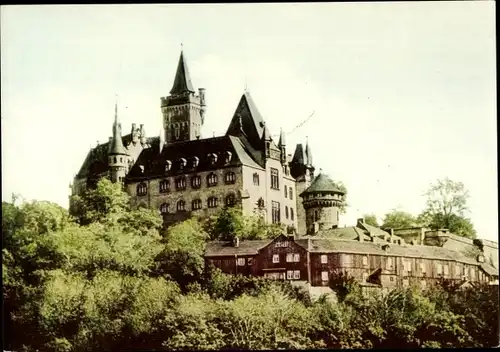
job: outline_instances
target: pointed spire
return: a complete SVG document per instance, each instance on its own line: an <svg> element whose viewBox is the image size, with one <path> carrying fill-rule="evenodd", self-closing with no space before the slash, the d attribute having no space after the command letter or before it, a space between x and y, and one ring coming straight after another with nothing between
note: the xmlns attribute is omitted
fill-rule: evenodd
<svg viewBox="0 0 500 352"><path fill-rule="evenodd" d="M281 148L286 146L285 134L282 128L280 130L280 135L279 139L278 146Z"/></svg>
<svg viewBox="0 0 500 352"><path fill-rule="evenodd" d="M113 127L113 136L110 142L109 153L110 154L119 154L128 155L123 143L121 135L121 124L119 123L118 116L117 100L115 100L115 111Z"/></svg>
<svg viewBox="0 0 500 352"><path fill-rule="evenodd" d="M306 165L311 166L313 165L313 161L311 149L308 142L308 136L306 136L306 149L305 151L307 159Z"/></svg>
<svg viewBox="0 0 500 352"><path fill-rule="evenodd" d="M187 65L184 56L182 48L181 52L173 86L169 94L178 94L188 92L194 93L195 91L192 84Z"/></svg>

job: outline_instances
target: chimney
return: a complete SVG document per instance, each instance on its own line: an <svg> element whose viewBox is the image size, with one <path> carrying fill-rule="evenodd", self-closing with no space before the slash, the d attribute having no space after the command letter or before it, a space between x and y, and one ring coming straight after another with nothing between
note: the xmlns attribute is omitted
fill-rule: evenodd
<svg viewBox="0 0 500 352"><path fill-rule="evenodd" d="M365 222L364 218L358 218L357 221L357 226L359 227L363 227L364 222Z"/></svg>
<svg viewBox="0 0 500 352"><path fill-rule="evenodd" d="M364 242L364 234L360 233L358 238L359 242Z"/></svg>
<svg viewBox="0 0 500 352"><path fill-rule="evenodd" d="M136 130L136 123L132 123L132 131L131 129L132 135Z"/></svg>
<svg viewBox="0 0 500 352"><path fill-rule="evenodd" d="M382 246L382 250L386 251L386 252L390 249L390 245L389 244L385 244Z"/></svg>
<svg viewBox="0 0 500 352"><path fill-rule="evenodd" d="M233 242L234 247L238 248L239 247L240 241L238 237L234 237Z"/></svg>

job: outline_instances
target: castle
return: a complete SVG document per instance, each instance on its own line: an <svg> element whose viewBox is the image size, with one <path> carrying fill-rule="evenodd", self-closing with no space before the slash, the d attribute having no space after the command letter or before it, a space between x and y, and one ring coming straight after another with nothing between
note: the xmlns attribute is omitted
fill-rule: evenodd
<svg viewBox="0 0 500 352"><path fill-rule="evenodd" d="M239 206L245 215L260 213L268 223L279 223L300 234L313 229L313 224L308 227L306 218L314 219L316 226L337 226L339 217L337 203L342 201L343 192L337 189L333 197L308 199L304 209L300 195L313 183L315 169L309 143L296 145L293 156L288 154L285 135L282 130L277 141L272 136L250 94L246 92L242 95L224 136L203 139L200 131L206 117L206 92L202 87L196 92L190 77L185 55L182 51L170 95L159 100L163 119L162 133L157 137L147 137L144 125L132 124L131 134L123 135L116 104L112 135L108 141L90 150L72 185L72 194L80 194L88 187L92 187L100 177L108 177L114 182L122 182L135 205L158 209L163 215L167 225L194 216L206 217L215 214L224 206ZM335 186L324 175L317 178L314 188ZM326 211L321 205L327 202L332 206Z"/></svg>
<svg viewBox="0 0 500 352"><path fill-rule="evenodd" d="M278 141L274 140L248 91L242 95L224 136L202 139L201 132L207 109L205 91L202 87L195 91L183 52L181 52L173 85L169 95L160 99L163 127L159 137L147 137L144 126L133 124L130 134L123 135L116 104L112 132L109 141L90 150L72 185L72 195L80 194L104 177L123 184L134 206L158 209L163 215L166 226L193 217L206 217L217 214L223 207L239 207L245 215L259 214L269 223L284 224L289 232L273 240L214 242L207 243L205 261L231 274L254 275L305 283L312 289L328 288L328 280L333 272L340 269L347 272L368 287L386 287L413 285L425 286L443 278L453 279L463 283L498 282L498 244L490 241L465 239L446 232L427 229L391 229L387 231L368 225L360 218L355 226L338 228L339 215L345 194L327 175L320 173L316 177L310 145L297 144L293 154L288 154L285 134L281 130Z"/></svg>

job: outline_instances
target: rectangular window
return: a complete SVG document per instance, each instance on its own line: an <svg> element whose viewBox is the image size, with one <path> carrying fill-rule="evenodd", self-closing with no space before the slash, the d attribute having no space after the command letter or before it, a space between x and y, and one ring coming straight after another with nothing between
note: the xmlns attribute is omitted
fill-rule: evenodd
<svg viewBox="0 0 500 352"><path fill-rule="evenodd" d="M393 261L392 257L387 257L386 260L386 269L390 270L393 269Z"/></svg>
<svg viewBox="0 0 500 352"><path fill-rule="evenodd" d="M326 264L328 263L328 259L327 255L321 255L321 264Z"/></svg>
<svg viewBox="0 0 500 352"><path fill-rule="evenodd" d="M342 254L342 266L345 267L351 267L352 265L352 256L348 254Z"/></svg>
<svg viewBox="0 0 500 352"><path fill-rule="evenodd" d="M288 194L287 190L287 187L285 184L284 189L284 196L286 199Z"/></svg>
<svg viewBox="0 0 500 352"><path fill-rule="evenodd" d="M475 279L475 271L473 267L470 267L470 271L469 269L470 275L469 273L470 277L471 280Z"/></svg>
<svg viewBox="0 0 500 352"><path fill-rule="evenodd" d="M259 186L260 183L259 176L257 173L254 173L253 176L253 182L255 186Z"/></svg>
<svg viewBox="0 0 500 352"><path fill-rule="evenodd" d="M276 242L275 247L288 247L289 244L288 241L285 241L281 242Z"/></svg>
<svg viewBox="0 0 500 352"><path fill-rule="evenodd" d="M293 262L293 255L292 253L288 253L286 256L286 262Z"/></svg>
<svg viewBox="0 0 500 352"><path fill-rule="evenodd" d="M299 270L295 270L293 275L295 276L292 278L296 279L300 279L300 272Z"/></svg>
<svg viewBox="0 0 500 352"><path fill-rule="evenodd" d="M420 263L420 270L422 274L425 274L426 272L426 268L425 263Z"/></svg>
<svg viewBox="0 0 500 352"><path fill-rule="evenodd" d="M272 223L280 223L280 203L275 201L272 201Z"/></svg>
<svg viewBox="0 0 500 352"><path fill-rule="evenodd" d="M461 272L460 267L458 264L456 264L455 269L455 275L456 277L460 277Z"/></svg>
<svg viewBox="0 0 500 352"><path fill-rule="evenodd" d="M448 264L445 264L444 267L444 275L447 276L449 275L449 268Z"/></svg>
<svg viewBox="0 0 500 352"><path fill-rule="evenodd" d="M440 275L442 274L443 270L443 269L442 265L438 263L437 266L437 274Z"/></svg>
<svg viewBox="0 0 500 352"><path fill-rule="evenodd" d="M277 169L273 168L271 168L271 188L274 189L279 190L279 173Z"/></svg>
<svg viewBox="0 0 500 352"><path fill-rule="evenodd" d="M290 207L290 218L293 222L294 218L294 212L293 208Z"/></svg>
<svg viewBox="0 0 500 352"><path fill-rule="evenodd" d="M289 215L288 206L285 206L285 218L288 219L289 217Z"/></svg>
<svg viewBox="0 0 500 352"><path fill-rule="evenodd" d="M323 282L329 281L328 280L328 276L329 276L327 271L322 271L321 274L321 278Z"/></svg>
<svg viewBox="0 0 500 352"><path fill-rule="evenodd" d="M237 265L240 266L244 266L245 264L245 258L238 258L237 261Z"/></svg>
<svg viewBox="0 0 500 352"><path fill-rule="evenodd" d="M363 260L363 266L367 266L368 264L368 258L367 256L363 256L362 262Z"/></svg>
<svg viewBox="0 0 500 352"><path fill-rule="evenodd" d="M293 254L293 261L296 262L300 262L300 254Z"/></svg>
<svg viewBox="0 0 500 352"><path fill-rule="evenodd" d="M288 280L292 280L293 278L293 271L287 271L287 278Z"/></svg>
<svg viewBox="0 0 500 352"><path fill-rule="evenodd" d="M275 263L279 263L279 254L274 254L272 258L272 262Z"/></svg>

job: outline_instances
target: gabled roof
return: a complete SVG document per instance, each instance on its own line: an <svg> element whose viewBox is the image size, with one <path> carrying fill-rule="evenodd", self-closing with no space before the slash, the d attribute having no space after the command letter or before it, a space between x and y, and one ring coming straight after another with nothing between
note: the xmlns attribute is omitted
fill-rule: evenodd
<svg viewBox="0 0 500 352"><path fill-rule="evenodd" d="M344 194L326 174L320 173L313 181L309 187L305 191L300 194L302 196L303 194L312 193L333 192L337 193Z"/></svg>
<svg viewBox="0 0 500 352"><path fill-rule="evenodd" d="M227 130L226 135L240 136L243 132L247 137L254 148L261 149L261 139L265 130L267 135L270 136L269 130L265 125L264 119L258 110L249 92L245 92L242 96ZM240 118L241 122L242 126L240 124Z"/></svg>
<svg viewBox="0 0 500 352"><path fill-rule="evenodd" d="M184 56L183 51L181 52L178 65L175 77L173 86L169 94L178 94L183 93L188 91L193 93L195 92Z"/></svg>
<svg viewBox="0 0 500 352"><path fill-rule="evenodd" d="M161 152L159 152L159 145L155 147L144 149L138 157L136 162L127 176L127 180L151 178L156 177L167 177L189 173L200 172L219 169L225 167L231 167L245 165L260 168L246 151L237 137L229 136L217 137L173 143L164 145ZM217 158L216 162L212 164L208 155L216 154ZM180 162L181 158L186 160L186 165L181 168ZM166 166L169 161L170 165L170 170L166 170ZM230 160L226 164L226 157L230 156ZM198 165L194 166L195 157Z"/></svg>
<svg viewBox="0 0 500 352"><path fill-rule="evenodd" d="M239 246L235 247L231 241L211 241L206 244L205 252L205 256L211 257L216 256L224 256L247 255L256 255L261 248L263 248L272 242L272 240L269 239L265 240L240 241Z"/></svg>
<svg viewBox="0 0 500 352"><path fill-rule="evenodd" d="M313 236L305 236L300 238L312 238L310 239L319 238L330 238L334 239L355 240L359 240L360 236L363 236L363 241L370 241L370 237L364 233L367 231L355 226L350 226L348 227L343 227L320 230Z"/></svg>

